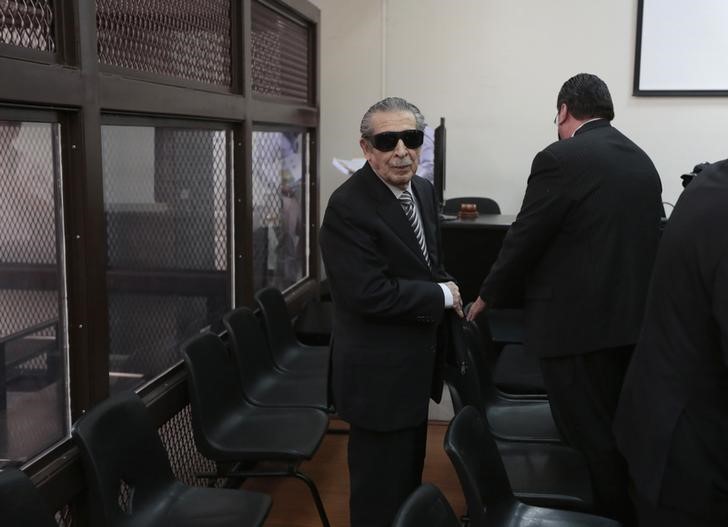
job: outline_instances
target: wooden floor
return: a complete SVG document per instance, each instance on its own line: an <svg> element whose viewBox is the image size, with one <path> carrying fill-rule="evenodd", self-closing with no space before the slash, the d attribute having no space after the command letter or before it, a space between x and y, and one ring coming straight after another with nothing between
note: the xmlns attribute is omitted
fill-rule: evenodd
<svg viewBox="0 0 728 527"><path fill-rule="evenodd" d="M347 446L348 436L341 434L327 434L315 457L301 467L317 484L332 527L345 527L349 525L348 512L348 495L349 491L347 461ZM321 524L309 492L303 482L289 478L282 479L259 479L246 482L243 488L267 493L273 497L273 507L265 525L272 527L320 527ZM448 423L431 421L428 427L428 440L423 482L432 482L442 490L458 515L464 513L465 509L464 501L456 475L443 448L443 440ZM346 427L345 423L334 421L330 428Z"/></svg>

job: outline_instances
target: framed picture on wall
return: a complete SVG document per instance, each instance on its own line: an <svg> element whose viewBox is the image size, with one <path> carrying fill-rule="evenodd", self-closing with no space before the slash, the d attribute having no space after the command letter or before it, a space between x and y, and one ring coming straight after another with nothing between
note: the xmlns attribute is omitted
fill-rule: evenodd
<svg viewBox="0 0 728 527"><path fill-rule="evenodd" d="M641 96L728 96L728 0L639 0L638 8L634 87L634 94Z"/></svg>

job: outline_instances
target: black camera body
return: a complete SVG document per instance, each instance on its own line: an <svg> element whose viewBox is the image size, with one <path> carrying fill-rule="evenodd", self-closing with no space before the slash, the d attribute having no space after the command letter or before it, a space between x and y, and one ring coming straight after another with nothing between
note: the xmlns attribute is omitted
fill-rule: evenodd
<svg viewBox="0 0 728 527"><path fill-rule="evenodd" d="M690 173L687 173L680 176L682 180L682 185L685 189L691 181L707 166L711 164L708 162L704 162L696 165L695 166Z"/></svg>

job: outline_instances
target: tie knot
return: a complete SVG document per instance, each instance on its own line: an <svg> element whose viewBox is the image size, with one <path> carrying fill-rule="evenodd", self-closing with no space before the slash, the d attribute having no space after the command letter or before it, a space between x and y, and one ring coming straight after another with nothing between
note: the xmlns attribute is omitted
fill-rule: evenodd
<svg viewBox="0 0 728 527"><path fill-rule="evenodd" d="M399 199L403 207L408 208L412 206L413 204L413 198L409 191L405 190L401 195L400 193Z"/></svg>

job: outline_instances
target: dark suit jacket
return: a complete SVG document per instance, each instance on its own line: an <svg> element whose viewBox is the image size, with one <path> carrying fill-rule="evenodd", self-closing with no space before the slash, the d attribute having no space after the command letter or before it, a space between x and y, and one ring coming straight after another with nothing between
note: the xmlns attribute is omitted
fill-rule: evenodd
<svg viewBox="0 0 728 527"><path fill-rule="evenodd" d="M480 295L490 305L497 305L509 290L525 284L525 302L528 348L542 357L562 356L633 344L637 341L648 284L658 242L660 219L663 215L660 180L653 163L639 147L604 120L588 122L571 138L553 143L534 158L522 207L504 240L500 254L482 285Z"/></svg>
<svg viewBox="0 0 728 527"><path fill-rule="evenodd" d="M337 413L354 425L374 430L396 430L421 424L427 418L428 402L433 385L442 387L439 371L435 371L438 327L444 311L443 293L437 282L450 280L440 266L439 245L439 228L434 190L429 182L416 176L412 179L412 188L419 206L432 268L428 266L418 244L413 230L393 193L366 164L335 191L330 198L321 228L320 245L335 308L331 362L331 386Z"/></svg>
<svg viewBox="0 0 728 527"><path fill-rule="evenodd" d="M627 460L637 491L657 505L658 497L669 507L698 514L704 518L728 520L728 159L703 170L682 193L665 229L656 261L642 333L625 381L615 423L615 431L619 446Z"/></svg>

